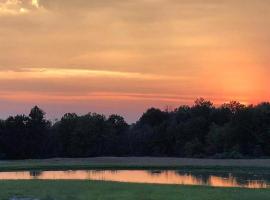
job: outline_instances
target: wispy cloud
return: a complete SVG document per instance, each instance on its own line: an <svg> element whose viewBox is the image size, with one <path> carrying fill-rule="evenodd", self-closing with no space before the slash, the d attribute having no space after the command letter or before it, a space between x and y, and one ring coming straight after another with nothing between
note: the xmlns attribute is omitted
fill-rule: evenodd
<svg viewBox="0 0 270 200"><path fill-rule="evenodd" d="M3 15L20 15L29 13L29 11L34 9L35 8L39 8L39 1L37 0L1 0L0 3L0 16Z"/></svg>
<svg viewBox="0 0 270 200"><path fill-rule="evenodd" d="M22 69L10 70L4 70L0 71L0 79L4 80L7 79L13 80L20 79L42 79L67 78L65 79L72 78L90 78L94 77L109 78L134 79L141 80L166 80L170 81L175 80L189 80L193 77L181 76L173 76L154 74L147 74L131 72L111 71L102 70L80 69L75 69L53 68L20 68Z"/></svg>

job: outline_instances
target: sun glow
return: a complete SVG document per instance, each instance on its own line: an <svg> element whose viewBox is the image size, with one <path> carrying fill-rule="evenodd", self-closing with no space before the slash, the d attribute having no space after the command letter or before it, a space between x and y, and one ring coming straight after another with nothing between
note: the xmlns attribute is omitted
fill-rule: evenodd
<svg viewBox="0 0 270 200"><path fill-rule="evenodd" d="M28 10L24 8L20 8L20 12L23 13L27 13L28 11Z"/></svg>
<svg viewBox="0 0 270 200"><path fill-rule="evenodd" d="M37 7L35 8L39 8L39 1L37 0L32 0L32 6Z"/></svg>

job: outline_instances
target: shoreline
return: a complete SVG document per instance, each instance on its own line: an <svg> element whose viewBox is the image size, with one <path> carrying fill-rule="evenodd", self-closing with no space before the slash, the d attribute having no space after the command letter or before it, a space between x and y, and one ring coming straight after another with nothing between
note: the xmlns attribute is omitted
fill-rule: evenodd
<svg viewBox="0 0 270 200"><path fill-rule="evenodd" d="M270 159L223 159L224 160L216 159L200 159L178 158L171 158L149 157L94 157L92 158L58 158L46 159L26 160L0 161L0 171L12 171L35 170L78 170L82 169L89 170L93 169L102 170L102 169L107 170L113 169L120 170L128 169L132 170L132 169L136 170L141 169L148 170L184 170L207 171L236 172L259 171L265 173L270 174Z"/></svg>

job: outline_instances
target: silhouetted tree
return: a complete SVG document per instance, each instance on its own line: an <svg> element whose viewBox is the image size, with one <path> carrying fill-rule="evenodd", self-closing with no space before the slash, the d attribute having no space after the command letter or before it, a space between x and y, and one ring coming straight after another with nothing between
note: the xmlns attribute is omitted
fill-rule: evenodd
<svg viewBox="0 0 270 200"><path fill-rule="evenodd" d="M45 112L37 106L33 107L28 116L23 115L11 116L5 120L0 120L0 159L17 159L63 157L117 156L167 156L190 157L236 158L251 157L270 157L270 103L265 102L257 105L246 106L238 102L232 101L215 108L211 102L202 98L198 98L192 106L182 106L174 110L162 110L155 108L148 109L135 124L128 125L124 118L118 115L112 115L108 117L95 113L91 113L80 116L74 113L69 113L64 115L61 120L52 125L49 121L45 119Z"/></svg>

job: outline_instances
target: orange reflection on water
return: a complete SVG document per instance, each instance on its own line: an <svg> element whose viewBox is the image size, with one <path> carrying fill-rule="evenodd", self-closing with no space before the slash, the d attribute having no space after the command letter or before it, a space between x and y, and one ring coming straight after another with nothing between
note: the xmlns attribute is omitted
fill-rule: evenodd
<svg viewBox="0 0 270 200"><path fill-rule="evenodd" d="M237 178L230 175L226 178L220 176L212 175L201 177L203 176L196 176L189 173L178 173L175 171L166 171L160 172L158 171L154 172L139 170L126 170L112 171L106 170L102 171L92 170L88 171L84 170L80 170L76 171L56 171L30 172L0 172L0 180L29 180L33 179L48 180L88 180L111 181L121 182L140 183L165 184L192 185L205 185L217 187L234 187L257 188L268 188L266 181L258 180L244 180L240 184Z"/></svg>
<svg viewBox="0 0 270 200"><path fill-rule="evenodd" d="M217 187L237 187L254 188L267 188L267 186L266 182L257 180L248 180L247 183L243 184L240 184L238 183L236 178L230 175L228 178L223 178L216 176L210 176L209 179L209 185Z"/></svg>

